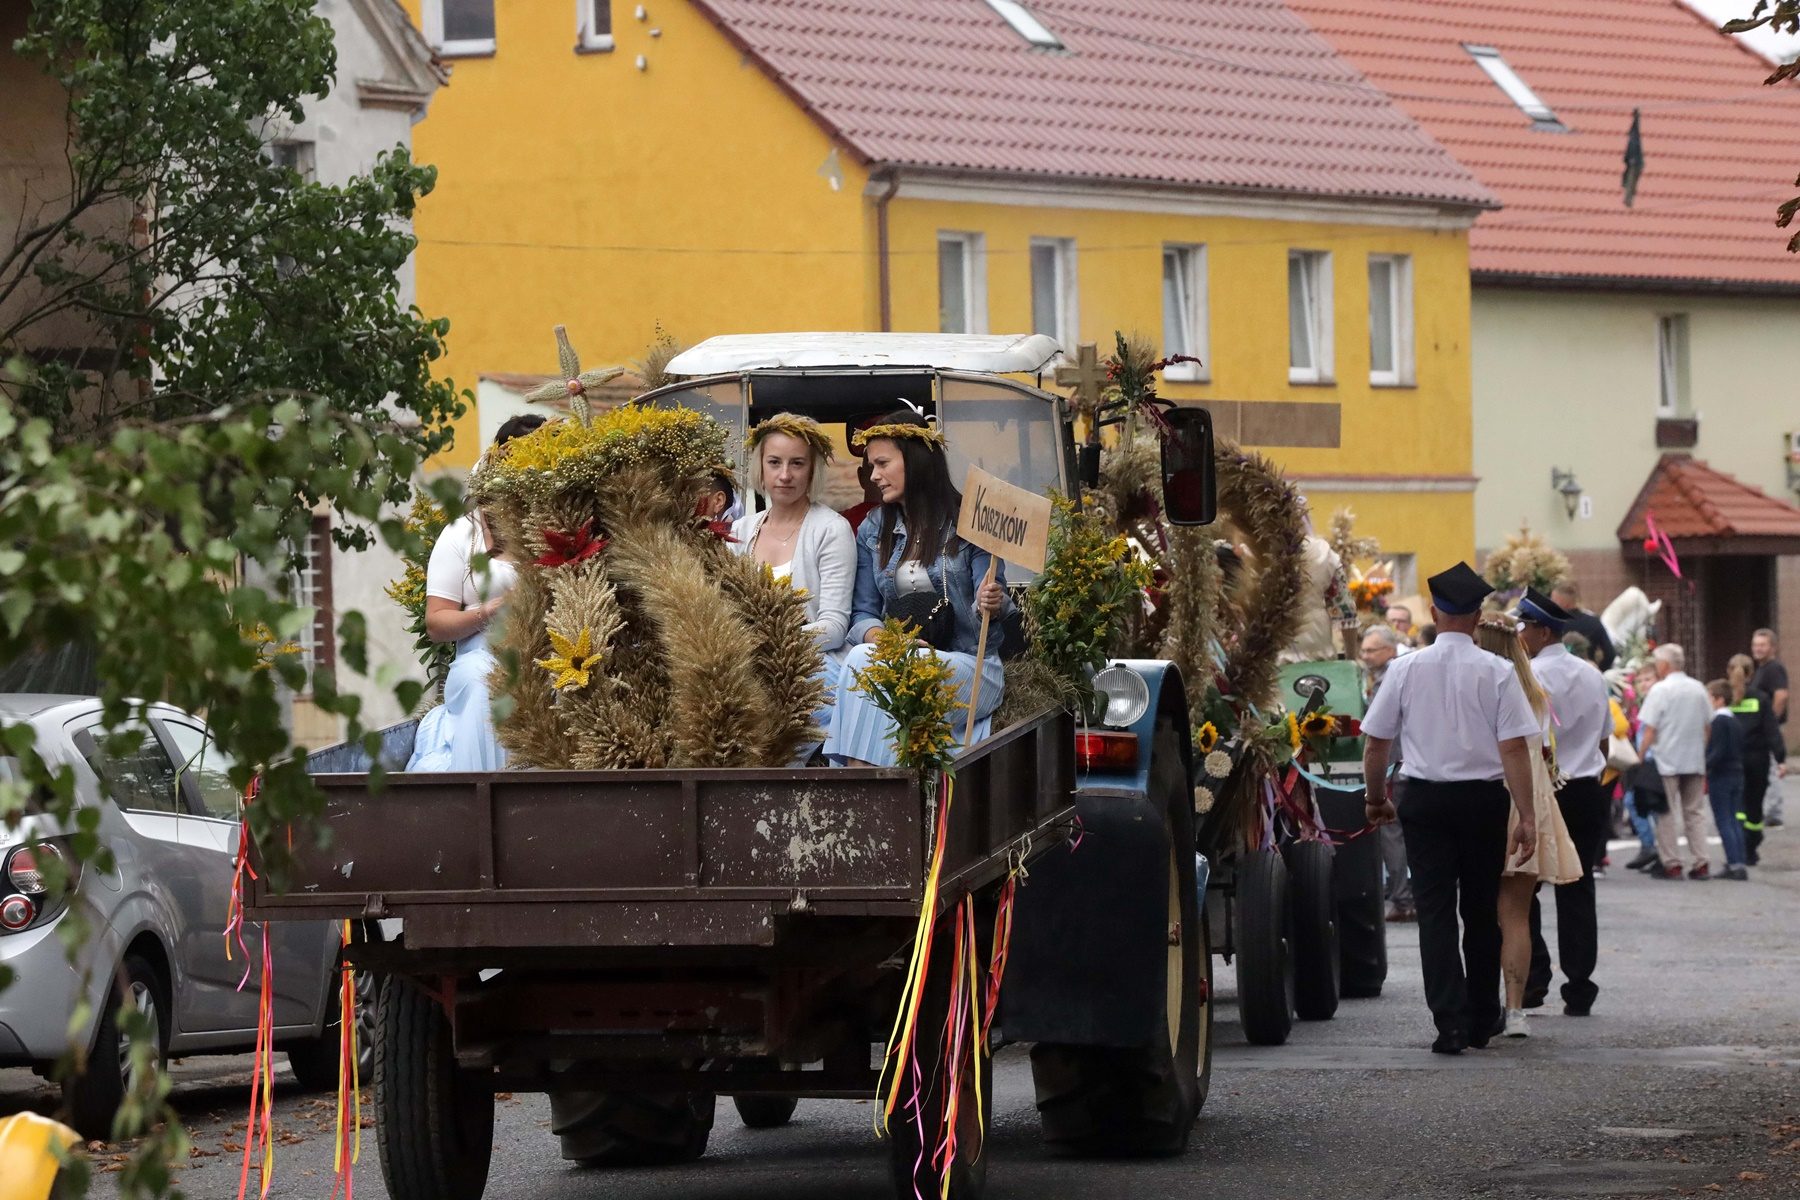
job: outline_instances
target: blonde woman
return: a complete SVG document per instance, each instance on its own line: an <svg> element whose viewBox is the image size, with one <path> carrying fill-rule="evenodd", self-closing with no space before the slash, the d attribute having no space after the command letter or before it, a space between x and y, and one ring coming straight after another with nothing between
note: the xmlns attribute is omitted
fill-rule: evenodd
<svg viewBox="0 0 1800 1200"><path fill-rule="evenodd" d="M826 656L823 680L828 698L836 692L850 620L857 565L856 541L850 526L836 511L817 501L834 448L818 423L797 414L779 413L756 425L747 436L750 486L765 500L766 507L738 518L732 526L733 552L747 554L806 595L807 627ZM828 726L832 710L829 704L814 715L820 726ZM817 744L802 749L802 760L810 755Z"/></svg>
<svg viewBox="0 0 1800 1200"><path fill-rule="evenodd" d="M1478 624L1474 641L1483 649L1510 662L1532 709L1546 733L1527 738L1532 765L1533 803L1537 832L1537 845L1529 857L1508 859L1502 871L1499 901L1505 1003L1503 1035L1510 1037L1528 1036L1523 1001L1531 960L1530 907L1539 883L1570 884L1582 878L1582 866L1555 797L1553 714L1545 694L1535 677L1518 635L1517 622L1509 616L1487 615ZM1516 804L1509 819L1509 838L1518 821Z"/></svg>

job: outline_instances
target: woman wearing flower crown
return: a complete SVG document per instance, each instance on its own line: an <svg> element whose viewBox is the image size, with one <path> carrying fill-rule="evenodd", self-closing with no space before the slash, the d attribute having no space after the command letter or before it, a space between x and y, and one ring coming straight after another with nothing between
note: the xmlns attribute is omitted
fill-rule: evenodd
<svg viewBox="0 0 1800 1200"><path fill-rule="evenodd" d="M496 662L487 642L487 630L517 578L512 556L491 533L485 516L476 508L445 527L433 548L427 571L426 634L434 642L456 642L456 655L444 680L443 702L425 715L418 726L407 770L415 772L500 770L506 766L506 753L499 743L493 723L488 681ZM500 426L493 444L496 449L544 424L543 415L522 413ZM486 554L486 567L475 568L474 559Z"/></svg>
<svg viewBox="0 0 1800 1200"><path fill-rule="evenodd" d="M1538 837L1534 853L1520 861L1509 858L1503 867L1498 909L1502 940L1502 964L1505 994L1503 1033L1510 1038L1528 1036L1523 998L1531 960L1530 906L1539 884L1565 884L1579 880L1584 872L1555 795L1554 737L1551 732L1548 753L1543 735L1527 739L1532 764L1533 804ZM1474 636L1478 646L1510 662L1535 715L1547 731L1554 729L1548 698L1535 676L1518 635L1516 621L1507 615L1493 614L1482 617ZM1515 804L1509 817L1508 842L1519 817Z"/></svg>
<svg viewBox="0 0 1800 1200"><path fill-rule="evenodd" d="M782 412L756 425L747 437L750 486L766 500L768 508L739 517L732 526L733 552L748 555L805 594L808 626L825 657L823 680L828 698L836 693L840 667L845 653L857 564L856 543L850 526L835 510L817 500L834 450L829 438L815 420ZM828 725L832 710L829 705L814 715L821 726ZM818 746L803 747L802 761Z"/></svg>
<svg viewBox="0 0 1800 1200"><path fill-rule="evenodd" d="M991 715L1001 702L1004 679L997 638L990 636L986 658L975 659L982 616L1003 617L1011 610L1002 567L991 582L985 581L991 555L955 536L962 496L951 482L943 435L914 411L902 410L853 435L852 445L864 452L872 485L880 491L882 503L866 517L856 532L857 565L849 640L851 644L839 682L836 709L824 753L836 763L852 765L894 765L894 723L855 686L856 672L868 667L874 639L886 616L915 614L922 633L938 633L935 644L921 644L920 653L934 653L951 666L960 701L967 705L978 669L982 679L974 739L986 737ZM960 734L963 721L953 722Z"/></svg>

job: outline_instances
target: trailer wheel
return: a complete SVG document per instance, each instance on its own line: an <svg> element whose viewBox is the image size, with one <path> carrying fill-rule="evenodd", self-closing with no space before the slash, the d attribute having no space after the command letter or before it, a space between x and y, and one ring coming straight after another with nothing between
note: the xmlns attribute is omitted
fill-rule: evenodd
<svg viewBox="0 0 1800 1200"><path fill-rule="evenodd" d="M562 1158L590 1167L670 1165L693 1161L704 1155L714 1121L716 1095L712 1093L642 1094L610 1092L560 1091L550 1093L553 1132L560 1138Z"/></svg>
<svg viewBox="0 0 1800 1200"><path fill-rule="evenodd" d="M491 1089L455 1063L450 1022L440 1003L411 979L389 975L381 985L374 1068L377 1137L385 1185L393 1200L479 1200L485 1190L493 1148L494 1098Z"/></svg>
<svg viewBox="0 0 1800 1200"><path fill-rule="evenodd" d="M1340 954L1336 907L1332 888L1334 852L1330 844L1313 839L1289 844L1284 856L1290 879L1290 897L1293 913L1295 996L1295 1011L1302 1020L1328 1020L1335 1014L1339 1001Z"/></svg>
<svg viewBox="0 0 1800 1200"><path fill-rule="evenodd" d="M1292 1031L1294 988L1289 875L1278 851L1270 850L1244 853L1237 867L1234 936L1240 1021L1247 1040L1256 1045L1281 1045Z"/></svg>
<svg viewBox="0 0 1800 1200"><path fill-rule="evenodd" d="M743 1124L750 1129L768 1129L780 1127L788 1123L797 1109L798 1099L794 1097L763 1095L741 1095L733 1098L734 1106Z"/></svg>
<svg viewBox="0 0 1800 1200"><path fill-rule="evenodd" d="M896 1200L943 1197L947 1200L979 1200L986 1193L986 1107L992 1103L992 1060L985 1046L977 1047L973 1065L964 1060L958 1116L958 1147L946 1173L932 1161L942 1139L946 1098L939 1064L944 1030L949 1014L952 928L947 920L940 923L933 941L933 952L919 1014L917 1059L923 1075L917 1088L910 1069L902 1069L897 1102L887 1124L890 1170ZM976 1104L976 1070L983 1104Z"/></svg>
<svg viewBox="0 0 1800 1200"><path fill-rule="evenodd" d="M1169 868L1167 872L1169 945L1162 1035L1147 1046L1126 1048L1038 1043L1031 1051L1031 1064L1044 1140L1063 1150L1086 1155L1173 1155L1184 1151L1209 1088L1212 1044L1211 953L1195 877L1192 803L1175 732L1160 729L1152 750L1151 795L1161 803L1169 840Z"/></svg>
<svg viewBox="0 0 1800 1200"><path fill-rule="evenodd" d="M1340 951L1340 996L1350 999L1380 996L1388 970L1383 872L1379 834L1373 831L1351 838L1336 848L1332 873ZM1326 824L1335 829L1349 831L1364 828L1363 795L1360 789L1334 788L1320 789L1315 798Z"/></svg>

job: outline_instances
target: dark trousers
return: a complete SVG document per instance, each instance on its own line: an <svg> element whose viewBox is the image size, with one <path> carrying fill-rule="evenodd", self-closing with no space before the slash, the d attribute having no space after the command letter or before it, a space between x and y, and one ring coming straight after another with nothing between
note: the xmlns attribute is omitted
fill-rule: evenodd
<svg viewBox="0 0 1800 1200"><path fill-rule="evenodd" d="M1566 981L1561 990L1565 1004L1577 1009L1591 1008L1599 990L1591 980L1597 959L1597 918L1594 867L1605 851L1610 814L1609 792L1594 778L1571 779L1557 793L1558 805L1578 854L1583 873L1579 881L1554 887L1560 962ZM1541 908L1534 896L1530 917L1533 955L1525 994L1541 996L1547 993L1551 979L1550 956L1542 935Z"/></svg>
<svg viewBox="0 0 1800 1200"><path fill-rule="evenodd" d="M1500 1018L1501 938L1496 907L1505 855L1510 796L1500 781L1438 782L1402 779L1396 790L1397 807L1404 835L1419 924L1422 970L1427 1000L1440 1033L1464 1033L1479 1039L1488 1035ZM1459 951L1458 912L1462 925Z"/></svg>
<svg viewBox="0 0 1800 1200"><path fill-rule="evenodd" d="M1760 763L1746 759L1741 814L1748 862L1756 862L1763 838L1765 797L1769 780L1769 762L1766 755Z"/></svg>

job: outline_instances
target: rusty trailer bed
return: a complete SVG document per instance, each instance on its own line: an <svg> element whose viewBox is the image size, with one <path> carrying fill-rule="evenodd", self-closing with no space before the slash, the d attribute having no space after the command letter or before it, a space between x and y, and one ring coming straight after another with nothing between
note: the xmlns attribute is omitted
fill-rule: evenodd
<svg viewBox="0 0 1800 1200"><path fill-rule="evenodd" d="M274 891L264 870L252 887L251 914L264 919L402 918L408 951L481 951L774 945L787 917L911 917L922 900L935 808L911 772L888 768L740 769L393 774L372 794L367 774L318 774L330 843L322 849L295 839L285 892ZM946 899L991 883L1005 873L1009 857L1047 849L1073 820L1073 727L1067 713L1047 712L970 748L958 761L942 888Z"/></svg>

